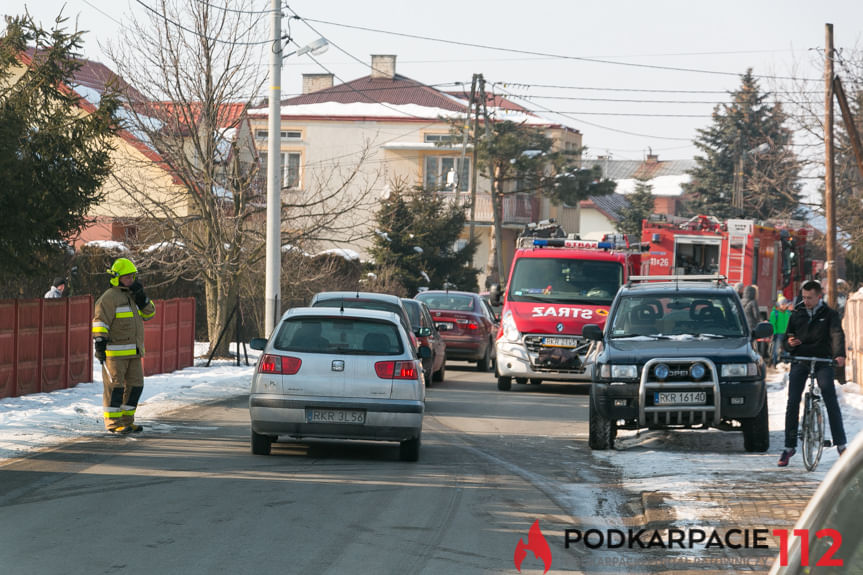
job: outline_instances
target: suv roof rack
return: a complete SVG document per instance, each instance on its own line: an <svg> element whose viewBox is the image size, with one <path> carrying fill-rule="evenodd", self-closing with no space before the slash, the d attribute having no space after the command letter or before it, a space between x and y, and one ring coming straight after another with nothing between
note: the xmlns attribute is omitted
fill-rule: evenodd
<svg viewBox="0 0 863 575"><path fill-rule="evenodd" d="M635 282L662 281L672 282L695 281L705 281L714 282L718 285L727 285L726 281L727 277L722 274L705 274L701 275L638 275L630 276L626 286L630 286Z"/></svg>

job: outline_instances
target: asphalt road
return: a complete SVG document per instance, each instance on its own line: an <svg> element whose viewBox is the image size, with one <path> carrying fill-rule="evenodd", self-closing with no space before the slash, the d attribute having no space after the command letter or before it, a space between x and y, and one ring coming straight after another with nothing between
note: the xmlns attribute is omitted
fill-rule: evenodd
<svg viewBox="0 0 863 575"><path fill-rule="evenodd" d="M617 468L591 456L587 444L587 386L562 384L518 385L510 392L498 392L491 374L477 373L468 363L449 363L446 382L429 388L420 462L399 462L397 444L311 441L273 444L272 456L255 456L250 453L247 397L181 411L150 425L143 435L76 441L0 467L0 574L66 574L361 573L432 574L516 573L515 549L537 519L552 558L549 572L662 573L667 551L564 548L564 529L591 526L645 526L648 519L641 496L620 490ZM543 573L546 564L527 550L520 573Z"/></svg>

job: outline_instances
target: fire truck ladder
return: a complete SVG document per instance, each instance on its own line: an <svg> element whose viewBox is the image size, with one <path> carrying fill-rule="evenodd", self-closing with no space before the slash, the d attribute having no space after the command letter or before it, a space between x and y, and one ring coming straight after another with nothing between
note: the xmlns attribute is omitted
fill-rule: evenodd
<svg viewBox="0 0 863 575"><path fill-rule="evenodd" d="M726 273L728 284L734 284L744 281L744 275L746 246L748 238L748 234L743 233L729 232L726 265Z"/></svg>

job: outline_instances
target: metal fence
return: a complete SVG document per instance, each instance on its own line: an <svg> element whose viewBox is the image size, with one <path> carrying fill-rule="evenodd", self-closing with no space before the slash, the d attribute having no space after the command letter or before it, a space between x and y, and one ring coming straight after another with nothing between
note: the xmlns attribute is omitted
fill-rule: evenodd
<svg viewBox="0 0 863 575"><path fill-rule="evenodd" d="M26 299L0 300L0 398L54 391L92 380L93 360L91 329L93 313L93 297L88 295L56 299ZM157 316L145 324L145 343L147 354L144 359L145 375L169 372L194 364L195 298L181 298L156 302Z"/></svg>

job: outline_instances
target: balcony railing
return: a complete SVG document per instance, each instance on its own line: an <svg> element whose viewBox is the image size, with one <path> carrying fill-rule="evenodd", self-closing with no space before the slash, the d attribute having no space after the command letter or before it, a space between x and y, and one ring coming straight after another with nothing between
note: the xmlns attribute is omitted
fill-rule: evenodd
<svg viewBox="0 0 863 575"><path fill-rule="evenodd" d="M503 225L512 224L522 225L524 224L540 220L540 201L538 197L527 194L506 194L503 199L503 207L502 221ZM482 223L493 223L493 218L491 198L490 193L476 193L475 221ZM470 205L471 195L467 192L438 192L439 195L449 202L456 202L460 205Z"/></svg>

